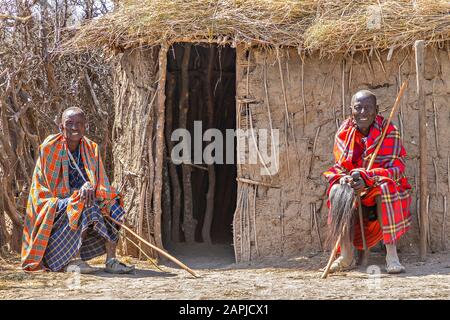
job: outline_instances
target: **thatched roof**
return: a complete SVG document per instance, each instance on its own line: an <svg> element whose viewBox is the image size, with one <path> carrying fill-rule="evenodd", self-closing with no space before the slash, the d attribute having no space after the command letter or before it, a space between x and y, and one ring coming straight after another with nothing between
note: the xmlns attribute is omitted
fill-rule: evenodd
<svg viewBox="0 0 450 320"><path fill-rule="evenodd" d="M88 22L79 28L72 39L65 45L71 49L87 49L102 46L117 49L123 49L148 45L159 45L162 41L175 42L206 42L235 45L242 42L253 45L286 46L297 47L302 50L333 54L339 52L364 50L372 48L385 49L410 46L415 40L424 39L428 44L450 40L450 1L438 0L400 0L394 1L374 0L184 0L124 0L121 6L105 16Z"/></svg>

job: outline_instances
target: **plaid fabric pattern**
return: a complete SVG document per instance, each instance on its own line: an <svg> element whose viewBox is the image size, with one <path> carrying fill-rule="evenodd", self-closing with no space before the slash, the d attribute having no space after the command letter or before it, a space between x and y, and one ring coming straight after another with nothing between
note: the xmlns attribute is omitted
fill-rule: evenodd
<svg viewBox="0 0 450 320"><path fill-rule="evenodd" d="M42 260L52 231L57 209L57 199L69 198L66 210L70 228L74 230L78 230L84 203L80 198L78 191L70 193L67 145L64 136L60 133L46 138L39 148L39 155L33 175L26 211L21 254L22 258L22 268L28 272L43 269ZM99 200L102 214L110 214L114 199L118 199L123 208L122 198L110 184L101 160L98 145L84 136L80 143L80 152L87 178L96 190L96 198Z"/></svg>
<svg viewBox="0 0 450 320"><path fill-rule="evenodd" d="M366 238L371 239L371 243L367 243L369 247L373 246L382 238L386 244L395 243L410 227L411 221L410 208L411 198L408 191L411 187L404 175L405 165L404 159L406 152L402 144L400 133L394 125L390 124L374 163L372 169L366 170L372 155L381 137L383 128L386 124L386 120L381 115L377 115L366 139L357 129L356 124L352 119L347 119L341 126L336 134L333 152L336 164L323 174L329 182L328 194L332 186L344 175L350 175L355 171L359 171L368 188L368 192L362 195L362 204L366 206L374 206L376 202L375 197L380 194L382 205L382 220L383 226L376 226L377 221L365 226ZM355 227L355 244L357 248L362 248L362 240L359 232L359 227ZM329 208L330 202L326 201Z"/></svg>
<svg viewBox="0 0 450 320"><path fill-rule="evenodd" d="M82 260L89 260L95 257L102 255L106 252L105 245L105 241L117 242L119 236L118 231L120 227L110 224L106 224L104 219L97 204L90 208L84 209L81 215L80 227L74 230L69 226L69 222L65 206L58 211L55 220L44 256L44 265L53 271L59 271L66 266L69 261L79 252ZM69 183L72 191L78 190L85 182L76 169L69 167ZM122 207L116 202L112 207L110 215L115 219L121 221L124 214ZM81 162L79 166L84 176L86 176L86 172ZM86 231L86 236L82 240L82 234Z"/></svg>

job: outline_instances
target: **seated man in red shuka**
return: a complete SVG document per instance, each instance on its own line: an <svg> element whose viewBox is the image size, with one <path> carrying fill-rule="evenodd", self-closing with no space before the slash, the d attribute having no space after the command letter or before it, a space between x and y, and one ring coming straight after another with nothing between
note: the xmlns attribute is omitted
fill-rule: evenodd
<svg viewBox="0 0 450 320"><path fill-rule="evenodd" d="M404 175L405 165L404 159L406 155L398 129L394 125L390 124L371 170L366 169L381 137L384 128L387 122L378 112L376 97L373 93L367 90L361 90L352 97L351 106L351 117L342 124L336 133L333 154L334 152L335 164L324 174L329 183L328 194L329 196L344 184L348 184L357 192L361 192L361 199L363 207L372 207L377 206L377 216L374 220L367 217L363 218L364 234L368 249L374 246L382 239L386 247L386 272L391 273L400 273L405 271L398 258L396 244L400 237L410 228L411 220L410 210L409 210L411 199L408 191L411 187ZM354 261L353 254L353 247L361 250L363 246L360 228L359 220L355 219L353 239L350 239L350 232L341 238L340 246L341 254L332 264L329 272L334 272L351 267ZM356 171L360 171L361 179L353 181L351 174ZM327 204L330 208L330 200Z"/></svg>

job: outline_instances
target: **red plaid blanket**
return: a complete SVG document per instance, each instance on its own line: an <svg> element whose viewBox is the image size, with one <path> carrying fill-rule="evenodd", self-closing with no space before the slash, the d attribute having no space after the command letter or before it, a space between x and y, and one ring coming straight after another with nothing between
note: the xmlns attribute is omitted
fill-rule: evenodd
<svg viewBox="0 0 450 320"><path fill-rule="evenodd" d="M69 184L67 142L62 134L48 136L39 148L39 155L33 175L31 187L26 210L22 246L22 269L29 271L35 271L43 268L41 262L45 252L51 232L57 208L57 198L70 198L68 204L66 212L68 216L70 228L76 231L84 205L77 190L71 195ZM110 184L100 157L98 145L85 137L80 141L81 155L88 179L95 189L97 201L104 202L103 214L109 214L113 202L112 199L121 198Z"/></svg>
<svg viewBox="0 0 450 320"><path fill-rule="evenodd" d="M328 193L332 185L338 183L339 179L345 175L350 175L354 171L359 171L369 190L362 198L362 204L366 206L375 206L375 196L381 195L382 205L382 228L377 221L364 221L366 238L369 249L382 239L387 244L395 243L409 228L411 223L410 206L411 199L407 190L412 188L404 175L405 165L404 159L406 153L401 140L400 133L394 125L390 124L373 166L371 170L366 170L372 155L381 137L386 121L380 114L376 118L370 129L369 135L365 138L357 129L355 122L351 119L347 119L341 126L336 134L334 148L335 165L323 174L329 182ZM354 244L357 248L362 249L362 240L360 234L359 227L356 226ZM331 207L328 200L328 207ZM359 225L358 221L354 222Z"/></svg>

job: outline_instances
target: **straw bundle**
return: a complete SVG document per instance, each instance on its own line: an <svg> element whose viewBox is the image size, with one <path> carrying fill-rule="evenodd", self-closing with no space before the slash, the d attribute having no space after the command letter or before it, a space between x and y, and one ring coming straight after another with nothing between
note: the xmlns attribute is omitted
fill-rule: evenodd
<svg viewBox="0 0 450 320"><path fill-rule="evenodd" d="M333 1L329 0L265 0L126 0L114 12L79 27L72 38L65 44L64 48L72 51L78 49L82 50L102 46L118 49L123 49L145 45L159 45L162 41L173 42L206 42L235 45L239 43L267 46L291 46L308 51L318 51L329 54L351 50L365 50L372 47L380 49L410 45L419 38L431 43L450 39L450 2L442 0L400 0L394 1L372 0L368 1L354 0Z"/></svg>

